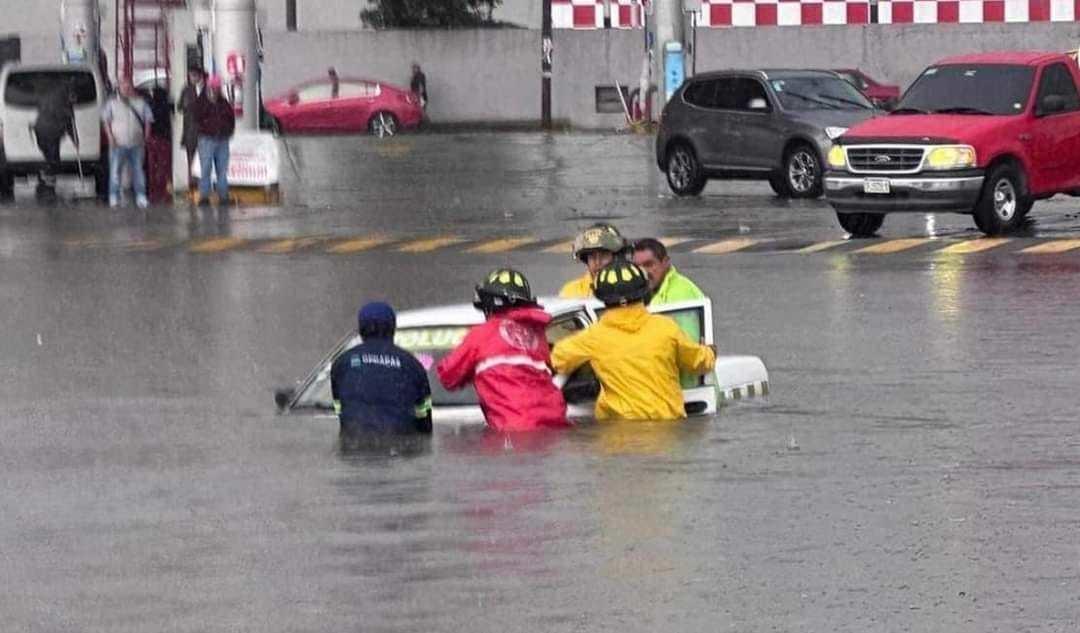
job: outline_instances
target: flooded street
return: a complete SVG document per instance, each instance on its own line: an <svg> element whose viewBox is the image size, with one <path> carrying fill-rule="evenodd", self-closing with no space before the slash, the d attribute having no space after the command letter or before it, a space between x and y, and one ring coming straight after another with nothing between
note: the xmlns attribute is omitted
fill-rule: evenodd
<svg viewBox="0 0 1080 633"><path fill-rule="evenodd" d="M476 135L400 137L386 144L354 139L290 141L296 168L284 208L201 215L179 206L142 215L83 206L45 211L26 199L0 210L1 355L0 466L0 610L10 631L134 632L151 631L495 631L1066 632L1080 619L1077 531L1080 526L1080 445L1076 319L1080 293L1080 253L1034 255L1020 252L1045 237L1077 237L1075 201L1041 202L1031 234L986 252L946 253L933 241L893 254L857 254L849 244L810 253L741 251L718 255L673 248L674 264L713 298L716 340L721 352L761 355L770 369L770 397L731 404L714 417L676 423L584 424L568 431L503 438L472 428L437 426L431 439L350 452L338 444L336 419L276 414L272 391L301 378L354 324L360 302L382 298L403 309L470 301L476 280L496 265L519 266L543 296L582 271L570 258L541 248L603 218L632 235L686 235L698 239L839 241L844 237L824 203L783 204L763 185L714 183L702 200L671 200L641 138ZM405 239L458 234L462 241L424 253L404 252L393 243L341 255L313 243L281 254L254 244L207 253L202 239L280 240L309 235L377 235L388 231ZM889 218L882 233L889 238L972 239L969 217L938 216L931 234L922 215ZM540 246L495 253L468 252L470 240L533 234ZM498 162L522 176L484 181Z"/></svg>

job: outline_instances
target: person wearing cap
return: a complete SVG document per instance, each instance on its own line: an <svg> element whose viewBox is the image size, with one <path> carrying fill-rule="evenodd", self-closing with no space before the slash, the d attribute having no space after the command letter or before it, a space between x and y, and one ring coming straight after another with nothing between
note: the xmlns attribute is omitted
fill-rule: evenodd
<svg viewBox="0 0 1080 633"><path fill-rule="evenodd" d="M701 375L712 371L716 357L713 347L693 342L672 319L649 313L646 307L650 292L646 273L631 262L617 260L599 271L594 284L596 297L607 307L596 324L557 343L552 353L551 365L558 374L569 375L586 363L590 364L602 388L595 406L596 420L678 420L686 417L679 372Z"/></svg>
<svg viewBox="0 0 1080 633"><path fill-rule="evenodd" d="M628 243L614 226L604 223L598 223L589 227L575 238L572 253L574 259L580 261L586 268L585 274L566 283L559 292L559 298L578 299L592 298L593 294L592 285L598 271L616 259L625 255Z"/></svg>
<svg viewBox="0 0 1080 633"><path fill-rule="evenodd" d="M396 326L396 314L388 304L379 302L365 304L358 312L358 329L362 342L339 355L331 366L331 392L343 435L370 433L398 434L431 433L431 392L426 370L413 355L393 343Z"/></svg>
<svg viewBox="0 0 1080 633"><path fill-rule="evenodd" d="M207 207L210 203L211 177L212 171L216 176L216 186L219 205L227 205L229 201L228 169L230 156L229 143L235 129L235 114L232 106L222 95L222 80L218 75L212 75L207 82L207 88L197 100L194 107L198 128L198 150L200 162L199 205Z"/></svg>
<svg viewBox="0 0 1080 633"><path fill-rule="evenodd" d="M199 130L194 106L199 97L205 92L205 76L201 68L194 66L188 70L187 82L181 93L177 103L177 110L182 116L182 124L181 145L185 150L187 158L188 190L194 192L195 184L192 175L193 160L198 147Z"/></svg>
<svg viewBox="0 0 1080 633"><path fill-rule="evenodd" d="M524 275L513 269L505 268L491 271L475 289L474 306L485 314L486 322L472 328L460 345L438 363L436 370L440 381L447 390L461 389L470 383L474 384L488 426L497 431L529 431L544 427L568 427L565 398L553 382L549 367L550 351L546 338L546 328L552 318L540 308Z"/></svg>

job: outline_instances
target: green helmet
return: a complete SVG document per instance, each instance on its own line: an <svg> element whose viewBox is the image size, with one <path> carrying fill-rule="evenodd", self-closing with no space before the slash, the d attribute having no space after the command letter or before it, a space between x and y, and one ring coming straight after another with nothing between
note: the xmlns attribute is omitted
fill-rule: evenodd
<svg viewBox="0 0 1080 633"><path fill-rule="evenodd" d="M524 274L516 270L508 268L502 268L491 271L475 289L473 306L485 313L489 314L497 310L518 305L536 305L536 299L532 292L528 281Z"/></svg>
<svg viewBox="0 0 1080 633"><path fill-rule="evenodd" d="M604 223L598 223L588 228L575 238L573 246L573 259L584 261L588 253L601 250L610 252L617 255L623 252L627 247L627 242L615 227Z"/></svg>
<svg viewBox="0 0 1080 633"><path fill-rule="evenodd" d="M609 307L626 305L640 301L647 303L650 297L650 290L647 277L642 269L631 262L617 260L601 269L593 282L593 289L595 297Z"/></svg>

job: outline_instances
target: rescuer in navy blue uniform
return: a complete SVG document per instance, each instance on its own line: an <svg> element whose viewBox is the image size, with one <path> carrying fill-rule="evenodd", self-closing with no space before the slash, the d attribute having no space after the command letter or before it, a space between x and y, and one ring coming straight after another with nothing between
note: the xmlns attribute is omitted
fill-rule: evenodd
<svg viewBox="0 0 1080 633"><path fill-rule="evenodd" d="M359 332L364 342L340 354L333 364L331 371L331 385L334 404L339 416L342 434L375 432L393 434L430 433L432 429L430 387L426 371L416 358L393 343L396 326L396 316L392 308L383 302L365 304L358 313Z"/></svg>

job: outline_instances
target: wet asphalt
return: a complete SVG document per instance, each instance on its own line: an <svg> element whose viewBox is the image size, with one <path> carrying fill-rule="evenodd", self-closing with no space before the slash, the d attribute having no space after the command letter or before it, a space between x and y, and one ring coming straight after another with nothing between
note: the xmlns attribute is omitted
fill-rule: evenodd
<svg viewBox="0 0 1080 633"><path fill-rule="evenodd" d="M1021 250L1049 239L1080 239L1079 205L1067 198L1037 204L1032 227L1011 244L981 252L943 252L930 242L892 254L855 253L847 244L817 252L739 252L709 255L676 249L676 265L712 296L719 349L764 357L772 375L769 398L732 404L714 417L675 424L593 425L506 442L473 429L438 428L430 441L370 451L341 451L334 420L276 415L271 391L301 377L351 326L359 302L383 297L402 309L469 300L474 280L497 264L520 266L546 294L580 270L568 257L530 248L475 255L453 246L415 254L388 247L342 255L315 248L275 254L250 249L197 252L185 246L199 239L393 234L403 238L453 234L477 240L520 234L556 242L595 220L612 220L629 234L826 242L844 238L826 204L777 202L764 185L712 183L700 200L668 197L645 138L611 135L475 135L288 140L284 206L214 212L178 208L111 211L83 202L42 209L24 195L0 211L1 368L0 610L10 631L502 631L1065 632L1080 618L1077 557L1080 475L1076 317L1080 294L1080 251L1032 255ZM883 238L976 239L966 216L887 218Z"/></svg>

